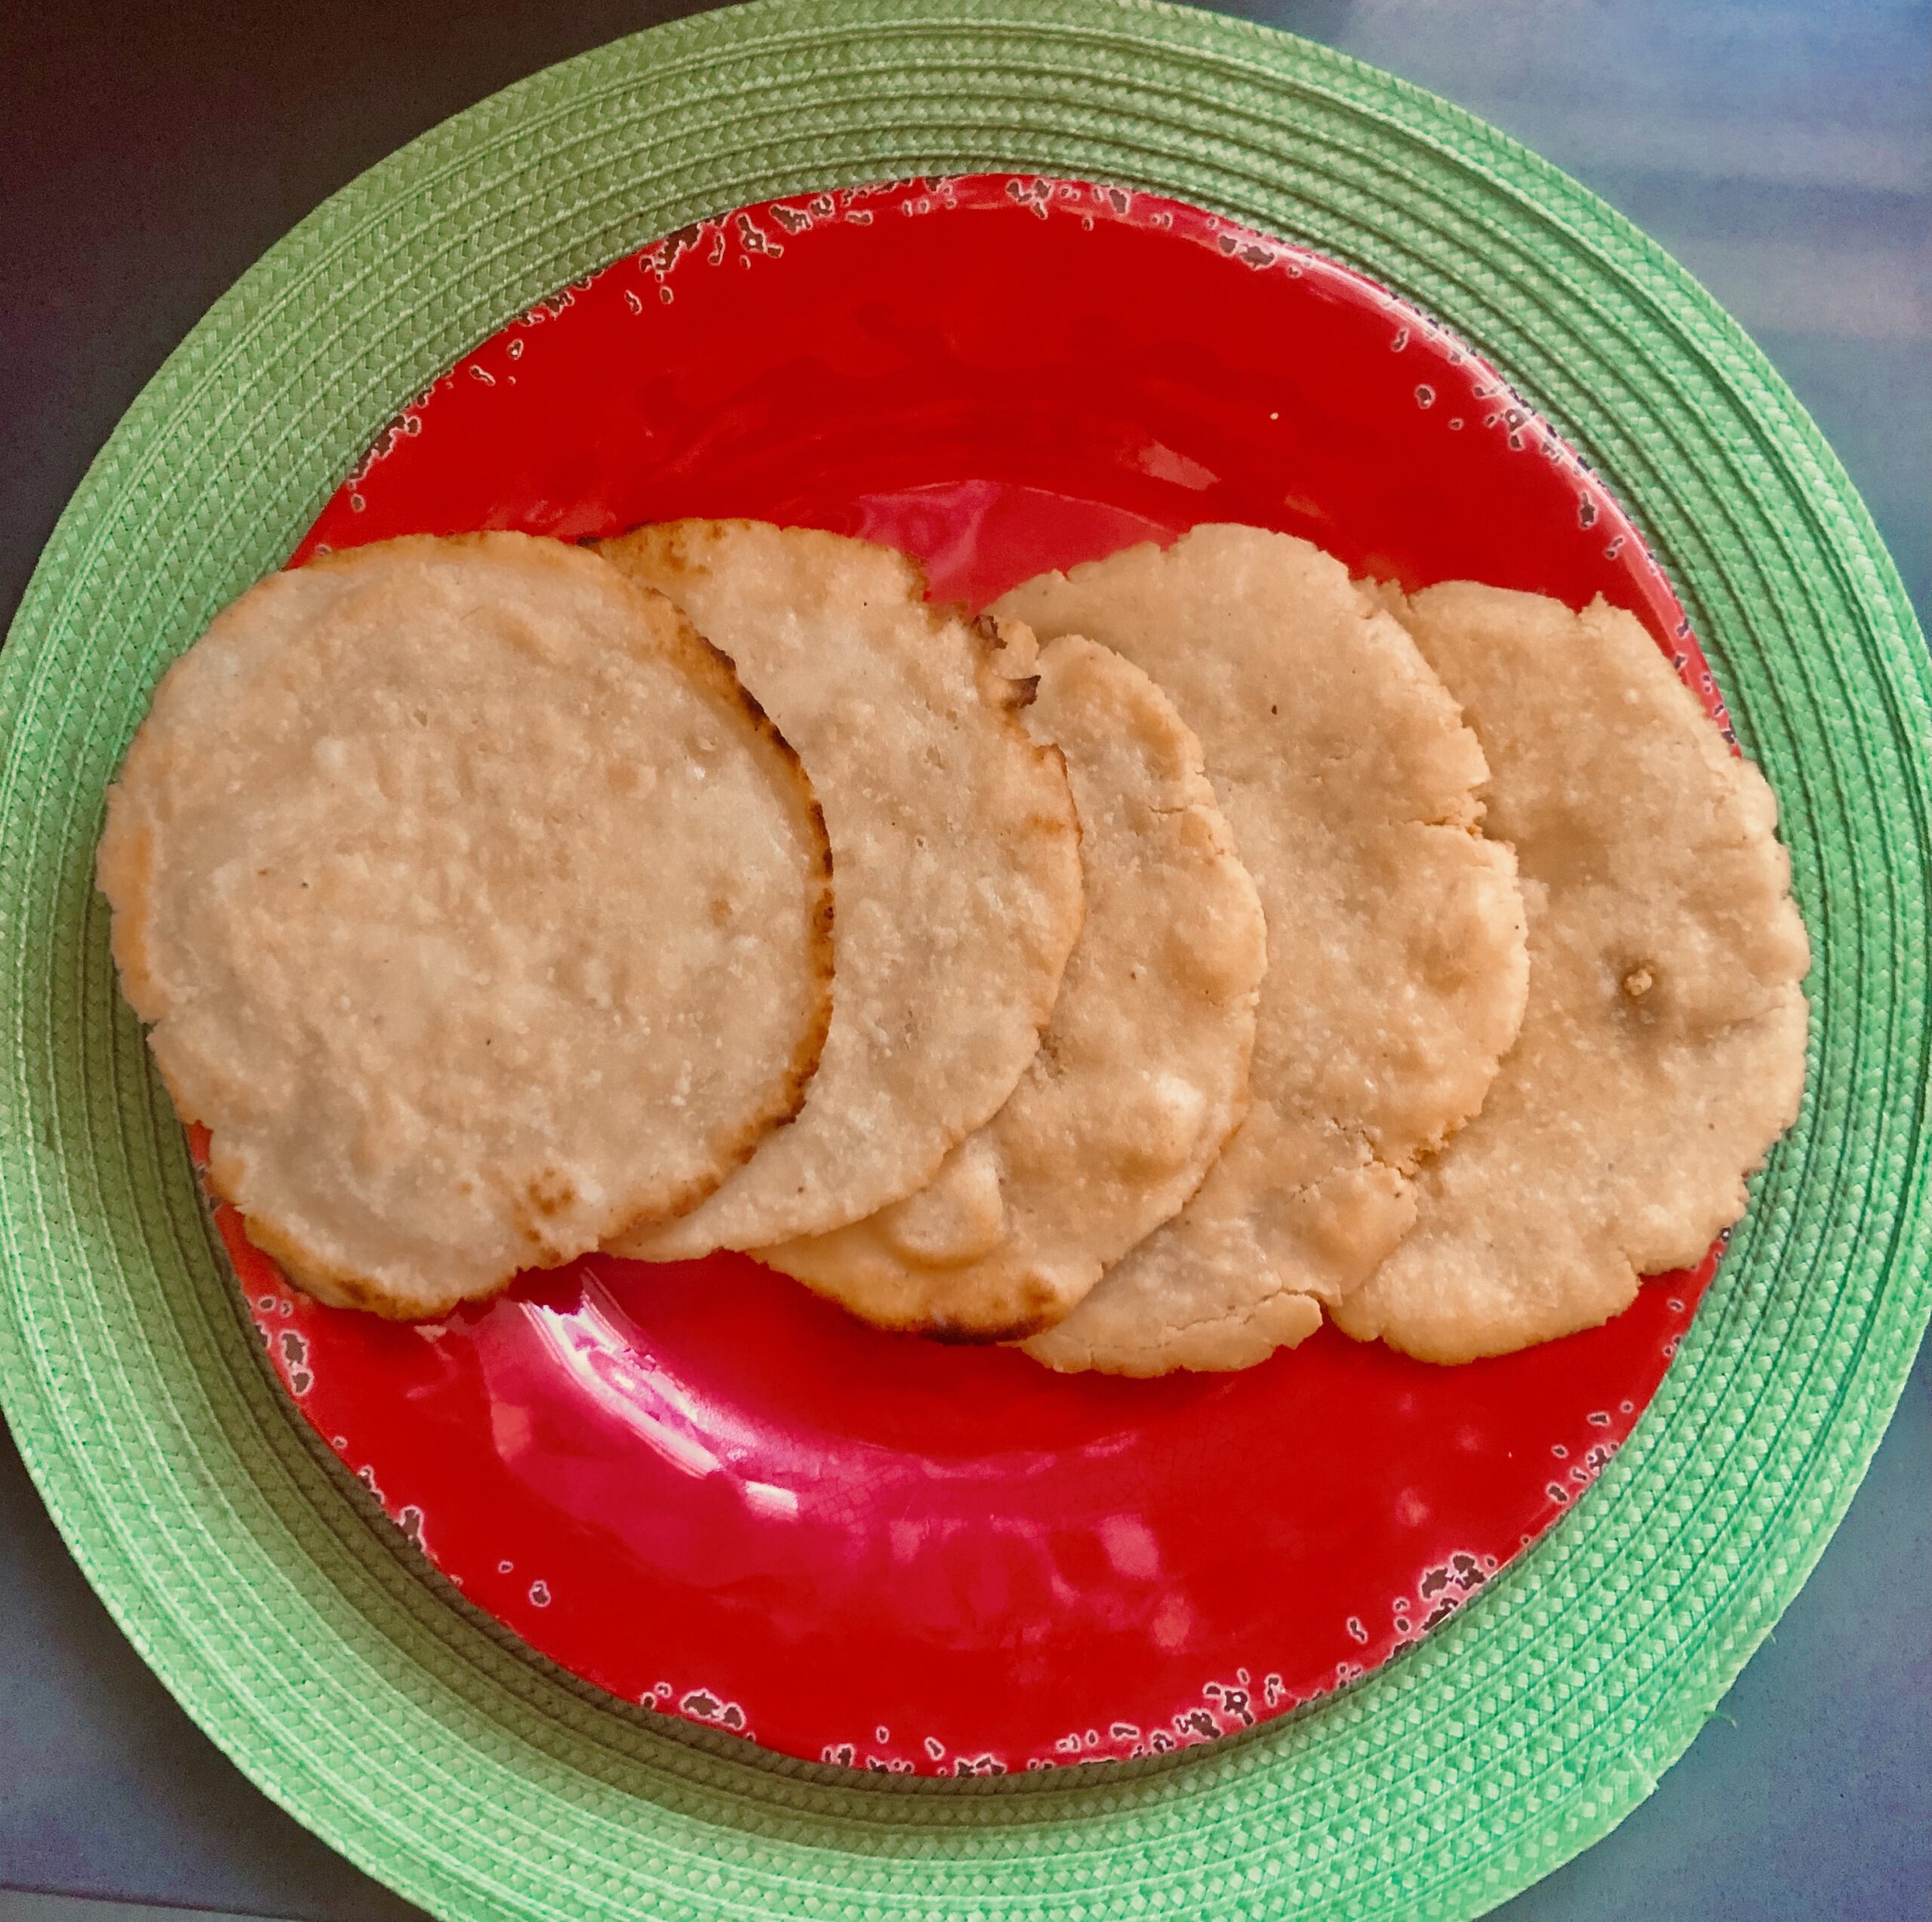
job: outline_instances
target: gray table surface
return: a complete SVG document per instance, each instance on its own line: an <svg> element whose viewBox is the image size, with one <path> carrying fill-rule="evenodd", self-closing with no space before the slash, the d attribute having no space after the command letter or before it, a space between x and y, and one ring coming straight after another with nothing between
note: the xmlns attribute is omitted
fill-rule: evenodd
<svg viewBox="0 0 1932 1922"><path fill-rule="evenodd" d="M1675 252L1743 320L1818 419L1865 494L1925 620L1932 602L1932 11L1924 0L1281 0L1232 10L1298 29L1433 88L1509 129L1581 177ZM172 7L69 4L0 11L0 605L11 610L60 507L116 418L169 350L235 276L325 195L418 131L528 72L681 10L623 0L285 5L187 0ZM1622 1918L1905 1922L1932 1914L1932 1371L1924 1355L1904 1404L1846 1521L1804 1593L1677 1769L1616 1834L1500 1911L1512 1922ZM331 1922L387 1922L416 1912L359 1874L254 1790L191 1724L122 1639L66 1555L10 1446L0 1443L0 1922L129 1922L144 1904Z"/></svg>

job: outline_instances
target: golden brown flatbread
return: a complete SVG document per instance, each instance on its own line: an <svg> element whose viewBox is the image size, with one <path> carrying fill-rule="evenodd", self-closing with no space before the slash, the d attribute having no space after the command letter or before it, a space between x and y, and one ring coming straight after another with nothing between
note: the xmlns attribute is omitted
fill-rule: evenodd
<svg viewBox="0 0 1932 1922"><path fill-rule="evenodd" d="M98 866L122 981L182 1115L211 1129L211 1180L298 1284L327 1301L421 1318L499 1290L518 1269L561 1263L628 1227L694 1206L798 1106L829 1023L831 887L824 829L796 760L718 657L674 610L590 555L551 541L498 534L397 540L343 553L266 580L232 604L165 676L112 792Z"/></svg>
<svg viewBox="0 0 1932 1922"><path fill-rule="evenodd" d="M1631 1302L1641 1275L1694 1263L1746 1206L1745 1177L1798 1113L1805 1065L1808 942L1794 903L1771 791L1755 767L1734 755L1636 619L1597 601L1580 614L1545 598L1460 582L1390 601L1477 729L1491 763L1489 829L1515 844L1530 914L1531 993L1521 1035L1480 1113L1417 1177L1417 1225L1370 1281L1333 1310L1343 1330L1443 1363L1506 1352L1601 1323Z"/></svg>

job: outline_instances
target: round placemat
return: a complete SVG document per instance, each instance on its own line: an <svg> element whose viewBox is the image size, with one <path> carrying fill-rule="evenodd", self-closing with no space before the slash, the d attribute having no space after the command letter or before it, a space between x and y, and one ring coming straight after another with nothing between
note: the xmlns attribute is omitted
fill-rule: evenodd
<svg viewBox="0 0 1932 1922"><path fill-rule="evenodd" d="M1927 1317L1927 666L1906 599L1866 512L1814 426L1741 332L1660 250L1571 181L1469 115L1348 60L1272 32L1190 11L1099 0L772 0L645 33L517 85L421 139L325 205L239 282L171 359L115 433L55 532L0 659L0 1391L23 1453L77 1557L133 1641L192 1714L261 1786L357 1863L448 1917L1468 1917L1525 1885L1612 1826L1683 1750L1817 1558L1884 1426ZM1809 1091L1649 1414L1566 1524L1410 1654L1316 1710L1180 1758L957 1782L911 1782L793 1763L611 1702L529 1657L432 1577L303 1430L263 1367L200 1204L181 1132L115 986L91 867L105 787L157 675L222 602L280 561L386 422L461 352L551 290L706 212L866 178L999 167L1113 181L1167 192L1361 266L1467 337L1602 472L1673 577L1753 754L1776 787L1817 955Z"/></svg>

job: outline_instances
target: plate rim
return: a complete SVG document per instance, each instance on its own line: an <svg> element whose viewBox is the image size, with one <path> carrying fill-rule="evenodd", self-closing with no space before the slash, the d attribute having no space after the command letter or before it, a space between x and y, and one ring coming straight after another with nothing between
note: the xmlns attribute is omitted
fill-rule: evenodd
<svg viewBox="0 0 1932 1922"><path fill-rule="evenodd" d="M949 1900L1014 1916L1079 1901L1095 1917L1171 1900L1202 1913L1470 1916L1527 1885L1614 1825L1684 1749L1823 1550L1898 1398L1931 1303L1924 1011L1932 672L1896 573L1842 468L1743 331L1664 253L1580 186L1474 117L1339 54L1255 25L1135 0L762 0L646 31L524 81L420 137L322 205L218 301L136 401L61 516L0 655L1 1004L14 1041L0 1093L0 1393L33 1478L85 1573L149 1665L257 1784L361 1867L436 1913L721 1914L739 1903L826 1916ZM396 408L439 369L549 291L699 214L850 180L1000 167L1149 187L1358 266L1470 340L1602 473L1673 575L1753 752L1777 787L1819 958L1805 1115L1767 1173L1689 1339L1631 1442L1567 1523L1422 1646L1322 1707L1183 1759L955 1784L858 1779L626 1711L509 1650L419 1571L303 1438L238 1324L173 1117L114 990L89 871L100 796L142 687L220 602L281 558ZM245 506L212 500L223 473L254 478ZM1633 1628L1619 1585L1651 1610Z"/></svg>

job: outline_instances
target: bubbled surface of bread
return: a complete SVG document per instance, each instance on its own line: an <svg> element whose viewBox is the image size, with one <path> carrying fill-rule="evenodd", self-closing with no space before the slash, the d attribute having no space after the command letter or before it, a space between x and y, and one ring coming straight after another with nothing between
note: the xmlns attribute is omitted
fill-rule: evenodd
<svg viewBox="0 0 1932 1922"><path fill-rule="evenodd" d="M667 1217L699 1201L799 1103L829 1020L830 887L824 831L795 758L677 610L586 555L552 542L499 534L383 543L271 577L233 603L165 675L112 792L98 866L122 980L182 1115L211 1129L211 1182L300 1284L328 1301L420 1317L494 1291L520 1268L563 1262L638 1221Z"/></svg>
<svg viewBox="0 0 1932 1922"><path fill-rule="evenodd" d="M1629 1305L1641 1275L1694 1264L1746 1204L1746 1177L1797 1115L1804 1071L1809 1008L1799 986L1810 962L1770 789L1757 769L1735 755L1636 619L1598 601L1580 614L1546 598L1459 582L1390 601L1478 730L1491 766L1490 826L1516 846L1529 912L1531 985L1521 1034L1480 1114L1419 1176L1417 1227L1371 1281L1334 1311L1345 1330L1443 1363L1505 1352L1599 1324Z"/></svg>

